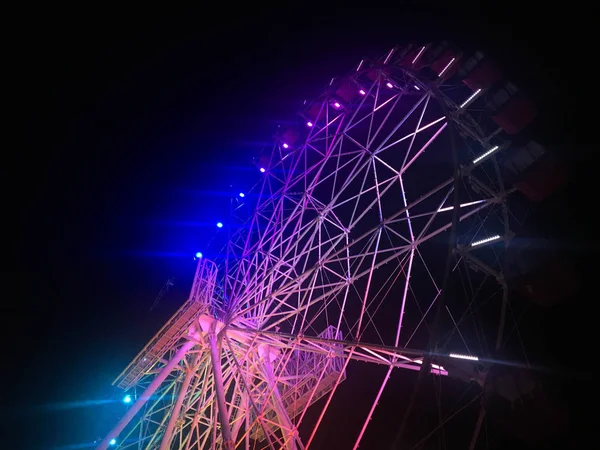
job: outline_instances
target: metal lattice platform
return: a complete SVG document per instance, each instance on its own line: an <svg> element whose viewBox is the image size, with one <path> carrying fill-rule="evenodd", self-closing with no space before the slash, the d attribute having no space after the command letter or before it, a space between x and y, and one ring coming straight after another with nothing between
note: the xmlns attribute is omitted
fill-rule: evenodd
<svg viewBox="0 0 600 450"><path fill-rule="evenodd" d="M172 346L186 334L195 319L208 310L211 302L217 275L217 266L212 262L203 258L199 260L192 288L189 299L183 304L115 380L113 384L122 389L127 390L134 386L145 373L155 365Z"/></svg>

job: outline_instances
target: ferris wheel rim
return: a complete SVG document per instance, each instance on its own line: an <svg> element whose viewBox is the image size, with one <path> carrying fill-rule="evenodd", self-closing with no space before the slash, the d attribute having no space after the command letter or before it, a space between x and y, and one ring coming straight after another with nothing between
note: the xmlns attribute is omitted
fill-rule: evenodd
<svg viewBox="0 0 600 450"><path fill-rule="evenodd" d="M489 138L485 138L481 132L478 135L477 130L473 131L472 124L459 111L464 107L448 98L436 88L436 85L424 83L411 71L407 69L401 69L403 74L410 78L421 94L419 102L415 103L414 108L406 116L409 117L424 101L425 105L420 118L412 136L408 135L403 139L410 139L410 146L407 151L402 165L402 171L399 173L399 182L405 207L397 209L394 213L385 219L382 218L376 226L365 230L358 236L350 237L353 222L355 225L364 217L360 216L354 223L353 221L356 210L352 214L348 229L344 224L345 222L332 214L332 217L321 217L320 213L312 219L315 223L322 220L325 222L329 219L329 226L338 228L337 243L332 240L321 241L320 234L317 247L312 247L309 240L305 248L307 254L318 251L319 258L312 266L308 267L309 256L305 259L306 262L301 272L291 272L296 278L290 277L286 283L278 285L278 289L265 295L261 294L253 304L248 302L249 305L246 309L235 308L219 318L215 311L211 311L212 305L208 305L200 321L202 329L202 319L206 325L205 329L197 330L196 333L204 332L213 337L210 333L215 333L215 329L223 330L222 342L226 343L222 347L223 352L221 357L224 365L224 375L229 380L225 384L226 390L233 386L231 403L227 405L231 419L237 421L237 427L248 427L248 412L245 413L246 425L241 425L239 420L239 406L233 406L242 387L248 391L246 408L251 409L247 404L253 400L245 375L239 375L242 371L241 364L249 364L248 367L252 367L254 380L259 379L259 384L269 381L271 393L279 391L275 388L278 383L281 383L287 361L291 361L296 351L309 353L312 351L316 354L323 350L323 354L332 361L340 357L336 349L342 348L343 365L337 374L337 379L329 392L325 407L322 409L305 447L309 447L335 393L335 391L345 377L345 370L354 355L355 359L365 356L372 359L362 359L367 362L377 362L388 365L388 372L370 411L367 420L366 419L354 446L356 449L364 434L367 424L378 400L385 387L386 383L393 368L399 367L412 368L422 374L426 371L419 368L426 367L431 370L431 373L442 375L445 369L438 365L437 369L426 359L431 352L411 350L398 346L400 331L402 325L402 315L400 317L395 345L392 347L379 346L377 349L377 343L361 341L361 327L364 318L367 317L365 328L368 328L370 323L374 322L372 317L367 317L369 311L365 308L373 271L389 262L398 259L398 267L397 278L404 274L404 299L402 300L402 314L404 311L404 306L409 288L409 279L413 274L413 260L427 267L423 255L419 251L419 245L430 241L441 233L449 230L451 233L456 233L457 224L461 220L479 216L479 212L488 208L490 211L494 206L501 205L503 215L506 214L506 197L510 192L504 191L501 176L498 171L498 164L494 156L490 158L493 161L496 174L500 180L501 194L481 199L468 205L462 205L458 193L460 184L464 174L468 173L482 160L477 158L488 158L499 147L491 150L483 145L487 145ZM364 248L368 250L363 251L361 249L362 260L358 264L359 268L367 256L372 257L373 262L370 269L359 273L361 277L368 277L365 299L363 300L363 310L358 316L358 322L351 328L348 324L350 334L337 339L340 332L346 298L351 287L343 287L341 281L335 286L343 288L323 293L323 299L307 305L302 311L301 325L298 327L298 333L281 332L277 327L293 318L294 320L301 316L299 311L294 314L288 313L288 316L283 316L275 322L267 322L266 319L260 322L262 315L248 315L254 310L263 310L265 316L272 316L275 313L279 314L277 308L281 308L286 301L277 300L278 303L273 302L279 294L293 292L292 286L298 286L298 293L300 293L301 283L307 280L310 281L312 275L320 271L324 264L321 259L321 244L322 241L332 249L332 255L348 263L348 271L350 272L351 262L350 251L356 241L366 240ZM454 127L460 128L460 133L472 137L475 136L474 140L479 142L485 152L490 152L486 156L476 156L472 163L465 166L460 166L457 163L455 143L452 144L452 152L453 154L452 175L448 180L440 184L446 189L452 183L452 189L448 190L439 205L433 210L431 221L440 213L451 211L452 220L449 225L435 230L437 231L424 234L429 227L429 221L420 234L415 238L408 213L414 211L418 205L442 191L434 187L428 196L422 195L412 202L407 203L402 177L418 156L423 153L431 141L433 141L443 132L447 125L452 140L458 134ZM285 406L280 399L278 403L263 402L260 411L256 405L252 405L254 411L253 423L262 428L263 437L271 442L271 438L278 442L282 442L286 448L305 448L302 440L299 439L298 426L312 403L311 400L315 394L317 388L315 388L301 413L299 421L295 423L288 416L288 422L284 424L280 419L288 414L285 411L282 414L281 408ZM421 148L419 155L416 155L408 162L408 167L405 166L412 147L412 144L420 131L421 118L422 119L430 99L435 98L442 110L445 110L445 123L440 128L434 128L436 133L425 146ZM307 319L308 310L314 305L319 305L319 301L332 302L331 299L344 291L343 305L336 327L333 327L333 339L323 338L313 332L305 334L306 330L314 330L313 323L318 320L319 314L327 314L328 303L313 316ZM410 230L410 239L398 234L396 237L405 241L404 244L392 248L389 260L383 260L375 263L382 232L388 224L397 224L393 221L399 217L406 216L406 221ZM260 171L265 173L264 181L258 183L259 186L258 203L263 197L267 177L272 177L275 182L288 184L284 185L284 194L285 194L285 186L291 186L300 181L304 175L301 174L295 180L290 181L285 176L276 172L276 166ZM438 292L422 317L414 332L419 328L434 303L438 309L441 309L443 302L437 299L447 291L443 288L448 278L450 264L447 264L441 290L436 286ZM293 230L299 234L295 236L293 234L284 241L283 236L287 232L283 226L280 231L277 230L274 233L281 233L280 246L288 245L293 237L302 240L305 235L301 233L308 233L308 225L303 228L301 218L300 227ZM380 216L382 215L381 198L390 187L379 182L374 168L373 173L375 174L375 183L370 189L376 193ZM261 288L261 281L247 276L247 271L242 274L240 289L246 288L249 292L252 288L259 291L264 288ZM265 278L272 276L272 273L263 273L261 270L269 267L268 256L262 256L257 259L260 264L255 269L255 277L262 276ZM328 211L324 216L334 209L331 205L322 202L316 198L310 199L315 212ZM258 345L256 353L260 359L253 361L251 364L244 358L240 360L237 359L243 351L248 355L251 351L252 345ZM371 95L371 91L377 84L377 90L383 83L381 74L373 81L369 89L364 91L361 88L360 95L365 96L362 103ZM261 249L259 242L257 245L247 245L251 238L243 239L243 252L258 253ZM470 251L471 247L483 246L489 242L475 241L472 235L465 248L463 245L462 250L464 252ZM365 147L368 151L371 143L375 142L377 135L383 128L383 122L372 137L370 128ZM368 160L360 162L364 164L357 169L357 174L360 174L363 169L365 170L365 181L369 172L371 163L375 167L375 163ZM473 355L456 355L456 353L443 354L438 356L450 358L464 357L463 359L479 359ZM452 237L448 243L448 263L451 261L452 253L455 249L461 249L454 244ZM276 361L277 356L270 356L277 353L286 358L286 363L276 362L277 367L269 368L269 364ZM331 148L339 144L341 155L342 142L334 140L337 138L337 132L332 141L337 143L329 145L323 152L323 155L327 155ZM386 151L385 141L379 146L380 147L371 153L374 158ZM284 430L283 441L279 441L279 436L269 430L271 426ZM501 242L510 238L508 235L508 228L506 228L504 236L494 236L492 242ZM317 381L317 387L327 368L329 362L322 367L319 365L319 381ZM398 359L412 353L412 358L407 358L411 364L397 363ZM205 373L207 385L216 383L213 375L213 379L208 372ZM196 342L202 344L203 339L201 334L193 334L189 339L196 339ZM372 123L375 114L380 106L382 109L385 105L377 105L377 101L373 104L374 111L370 119ZM349 285L355 286L353 283L361 278L357 276L344 280ZM239 438L239 444L245 439L248 440L251 433L248 428L243 436ZM265 411L278 410L275 416L272 416L270 419L265 416ZM311 132L318 134L317 123L310 122ZM386 81L386 87L392 89L397 81ZM402 98L400 94L387 100L391 102L396 99L394 105ZM355 326L358 339L354 340L348 338L352 336L352 331ZM356 71L359 75L367 74L371 68ZM329 108L327 97L321 104L321 108ZM216 421L216 414L213 406L209 415L212 414L212 421ZM447 206L446 200L451 196L454 198L451 206ZM298 149L290 149L288 144L282 145L286 150L291 150L288 155ZM234 266L227 269L232 272L240 271L239 267ZM210 438L208 432L202 434L205 443ZM336 101L333 105L334 109L340 109L342 105ZM461 210L464 207L477 206L464 213ZM227 280L224 281L224 295L226 298L227 292ZM357 152L358 161L365 155L361 151ZM386 57L384 64L392 57L393 50ZM275 197L279 196L283 200L285 195L271 192ZM263 240L269 231L265 231L259 238ZM341 115L326 124L328 126L335 122ZM252 197L253 193L250 191L243 197ZM212 439L224 439L224 437L215 435ZM320 289L325 286L325 281L317 286ZM311 147L318 152L318 143ZM348 181L348 184L343 184L344 189L354 181ZM391 132L387 139L392 136L398 128ZM272 301L273 309L269 310L270 306L267 304ZM409 343L413 339L414 333L408 338ZM336 177L332 174L324 176L323 179L328 177ZM332 195L336 187L335 180L333 185ZM233 294L233 304L238 300ZM392 112L390 111L384 120L384 123ZM302 288L302 292L308 292L308 288ZM297 254L294 256L298 260L294 264L298 264L299 259ZM357 108L353 113L353 118L358 112ZM427 213L422 213L422 217L428 217ZM433 127L442 120L427 127ZM350 203L356 199L351 198L347 202ZM353 164L353 160L347 163L349 166ZM305 320L308 324L306 329L304 325ZM414 219L419 218L418 215L412 216ZM482 225L488 218L482 219ZM435 286L434 278L429 274ZM260 433L253 436L260 438ZM292 330L296 329L295 321ZM362 120L369 119L366 115ZM315 284L309 289L314 290ZM216 422L213 429L217 430ZM504 222L505 227L508 227L507 222ZM327 318L325 324L330 324ZM341 125L343 119L338 120ZM248 343L251 338L253 344ZM285 350L278 350L278 346ZM200 435L196 436L200 442ZM184 363L188 365L192 364L189 362ZM276 371L279 371L279 375L276 375ZM343 136L346 129L341 133ZM267 220L274 220L272 217ZM452 107L452 111L447 110ZM341 247L336 247L340 243ZM325 331L329 332L329 327ZM224 275L227 277L229 272ZM355 143L361 145L355 140ZM308 146L308 143L302 144ZM277 264L283 264L277 261Z"/></svg>

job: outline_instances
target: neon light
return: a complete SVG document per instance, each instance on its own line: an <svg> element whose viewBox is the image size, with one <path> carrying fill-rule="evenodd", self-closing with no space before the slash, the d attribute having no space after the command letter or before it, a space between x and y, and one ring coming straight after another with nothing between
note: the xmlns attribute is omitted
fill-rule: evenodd
<svg viewBox="0 0 600 450"><path fill-rule="evenodd" d="M431 363L432 368L440 370L445 370L443 366L438 365ZM420 364L424 363L423 362L423 360L414 360L413 362Z"/></svg>
<svg viewBox="0 0 600 450"><path fill-rule="evenodd" d="M471 243L471 247L473 247L484 244L490 242L500 239L500 237L499 235L495 235L487 238L482 239L478 241Z"/></svg>
<svg viewBox="0 0 600 450"><path fill-rule="evenodd" d="M493 153L500 148L498 147L500 146L495 146L493 147L478 157L473 160L473 164L475 164L482 160Z"/></svg>
<svg viewBox="0 0 600 450"><path fill-rule="evenodd" d="M444 68L440 73L438 76L439 77L441 77L446 71L455 60L454 56L450 61Z"/></svg>
<svg viewBox="0 0 600 450"><path fill-rule="evenodd" d="M476 356L467 355L452 353L451 352L449 356L453 358L469 360L477 361L480 359Z"/></svg>
<svg viewBox="0 0 600 450"><path fill-rule="evenodd" d="M421 55L425 49L425 47L424 45L413 60L411 64L414 64Z"/></svg>
<svg viewBox="0 0 600 450"><path fill-rule="evenodd" d="M384 61L384 64L387 64L388 61L394 52L396 50L394 49L395 48L391 49Z"/></svg>
<svg viewBox="0 0 600 450"><path fill-rule="evenodd" d="M462 204L459 205L460 208L470 206L481 203L486 201L487 200L484 199L480 200L469 202ZM448 211L453 209L453 206L448 206L450 207L439 208L437 212L443 212Z"/></svg>
<svg viewBox="0 0 600 450"><path fill-rule="evenodd" d="M464 107L472 101L481 91L481 89L478 89L460 105L460 109Z"/></svg>

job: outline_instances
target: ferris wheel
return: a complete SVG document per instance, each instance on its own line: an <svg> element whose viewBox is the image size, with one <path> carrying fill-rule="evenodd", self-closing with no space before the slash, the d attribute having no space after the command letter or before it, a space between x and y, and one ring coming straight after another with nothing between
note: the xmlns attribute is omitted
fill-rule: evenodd
<svg viewBox="0 0 600 450"><path fill-rule="evenodd" d="M536 162L535 154L527 163L510 155L513 139L535 116L535 107L511 84L505 82L489 58L478 52L467 56L448 44L397 47L377 60L363 61L349 74L333 80L320 97L304 106L297 124L279 130L273 148L257 157L258 184L234 198L228 239L221 259L200 254L190 297L114 382L128 393L132 406L96 448L135 449L312 449L329 409L353 364L366 363L386 368L358 428L350 430L355 450L364 440L393 371L417 371L438 379L450 377L479 386L475 399L480 397L491 365L486 357L507 343L508 285L503 256L512 238L515 219L508 200L518 187L509 176ZM478 419L471 444L474 449L481 424ZM414 448L426 448L425 440L417 441Z"/></svg>

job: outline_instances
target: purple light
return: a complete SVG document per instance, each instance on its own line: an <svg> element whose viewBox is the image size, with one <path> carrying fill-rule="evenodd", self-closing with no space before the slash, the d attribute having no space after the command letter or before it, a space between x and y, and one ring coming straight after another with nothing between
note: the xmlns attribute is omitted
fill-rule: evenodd
<svg viewBox="0 0 600 450"><path fill-rule="evenodd" d="M333 106L336 108L340 108L341 106L341 104L337 102L335 102Z"/></svg>
<svg viewBox="0 0 600 450"><path fill-rule="evenodd" d="M265 172L265 168L260 167L262 168L259 169L261 173L264 173Z"/></svg>
<svg viewBox="0 0 600 450"><path fill-rule="evenodd" d="M387 84L386 82L386 86L391 89L392 88L394 87L392 83L388 82Z"/></svg>
<svg viewBox="0 0 600 450"><path fill-rule="evenodd" d="M360 89L359 92L361 95L366 95L366 92L362 89Z"/></svg>
<svg viewBox="0 0 600 450"><path fill-rule="evenodd" d="M420 88L416 85L414 85L414 88L418 91L420 91Z"/></svg>
<svg viewBox="0 0 600 450"><path fill-rule="evenodd" d="M307 121L307 125L308 127L312 127L313 125L313 123L309 121L308 123Z"/></svg>
<svg viewBox="0 0 600 450"><path fill-rule="evenodd" d="M283 143L283 148L287 149L288 147L289 149L289 145L287 143Z"/></svg>

